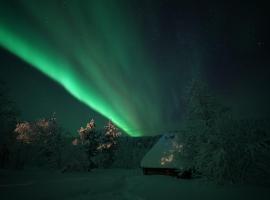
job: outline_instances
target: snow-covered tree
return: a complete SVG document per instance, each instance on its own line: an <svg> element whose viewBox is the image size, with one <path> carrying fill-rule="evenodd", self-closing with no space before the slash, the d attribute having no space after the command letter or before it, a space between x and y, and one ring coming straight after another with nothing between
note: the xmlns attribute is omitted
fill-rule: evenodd
<svg viewBox="0 0 270 200"><path fill-rule="evenodd" d="M185 137L187 143L185 148L188 153L188 157L195 159L195 155L199 149L199 144L206 143L210 141L209 134L215 132L215 125L218 118L221 112L221 106L217 102L213 95L212 96L206 83L199 78L197 78L192 80L188 88L187 88L185 100L186 106L186 110L185 121L183 125L184 129L188 131L187 135L183 134ZM193 144L197 144L196 148L193 147ZM188 146L192 144L192 147Z"/></svg>
<svg viewBox="0 0 270 200"><path fill-rule="evenodd" d="M33 142L34 138L32 128L31 130L31 126L29 122L20 122L19 124L18 122L14 131L15 132L17 136L16 137L17 140L23 142L21 143L26 143L28 144L32 142Z"/></svg>
<svg viewBox="0 0 270 200"><path fill-rule="evenodd" d="M91 121L87 123L85 128L82 127L78 130L79 138L82 144L86 144L92 142L94 142L94 136L96 136L95 133L95 123L94 119L91 119Z"/></svg>
<svg viewBox="0 0 270 200"><path fill-rule="evenodd" d="M6 146L11 144L6 144L9 143L14 139L12 134L15 127L16 127L17 119L19 115L19 113L18 109L13 101L12 101L10 95L9 97L9 92L7 87L4 82L0 81L0 145L5 144Z"/></svg>
<svg viewBox="0 0 270 200"><path fill-rule="evenodd" d="M189 163L190 167L194 167L199 171L209 176L215 176L216 178L222 174L223 167L220 166L222 162L224 150L218 145L221 138L223 138L220 132L218 132L218 127L221 121L226 119L230 119L229 109L224 106L220 104L216 97L211 93L207 83L200 78L197 78L192 80L187 90L186 97L186 106L187 106L185 118L186 119L183 125L183 131L181 132L180 139L184 144L184 150L181 156L185 156ZM216 167L217 165L221 168Z"/></svg>
<svg viewBox="0 0 270 200"><path fill-rule="evenodd" d="M40 149L39 154L41 158L44 157L46 162L49 167L58 167L58 169L61 165L62 159L61 149L63 144L62 143L62 130L58 125L54 114L51 118L47 119L38 120L35 124L36 131L38 134L38 142L40 146Z"/></svg>
<svg viewBox="0 0 270 200"><path fill-rule="evenodd" d="M110 120L104 128L104 132L105 132L101 139L101 143L99 143L98 149L100 153L99 154L99 160L101 160L100 165L103 165L101 166L106 168L110 167L113 163L115 158L115 154L118 147L118 139L121 135L121 133L115 125L114 125Z"/></svg>
<svg viewBox="0 0 270 200"><path fill-rule="evenodd" d="M15 132L17 141L21 143L20 149L27 150L27 154L31 154L24 160L31 159L34 165L53 167L53 168L60 167L61 163L62 134L61 136L62 131L57 123L54 114L51 118L45 119L41 119L34 122L24 122L18 123L14 131Z"/></svg>
<svg viewBox="0 0 270 200"><path fill-rule="evenodd" d="M242 120L233 118L232 111L227 107L222 105L218 99L210 91L206 83L199 80L193 80L189 88L187 98L187 109L186 120L183 126L183 130L180 135L180 140L184 143L183 154L190 162L190 166L195 168L204 175L218 181L230 181L232 182L247 181L255 178L253 174L262 174L270 176L270 165L269 161L270 149L270 143L269 128L266 129L265 122L258 123L256 119Z"/></svg>
<svg viewBox="0 0 270 200"><path fill-rule="evenodd" d="M9 91L4 82L0 81L0 168L3 167L9 167L12 159L11 157L12 153L12 149L14 146L14 136L13 131L16 127L17 119L19 115L18 109L15 104L11 99L9 95Z"/></svg>
<svg viewBox="0 0 270 200"><path fill-rule="evenodd" d="M88 163L89 163L88 170L90 170L96 166L96 165L93 160L93 158L97 153L98 150L97 150L99 143L100 134L96 131L96 128L94 119L91 120L91 121L87 123L85 128L81 127L78 131L79 138L75 138L72 142L73 145L78 146L76 145L81 145L84 147L86 155L87 155Z"/></svg>

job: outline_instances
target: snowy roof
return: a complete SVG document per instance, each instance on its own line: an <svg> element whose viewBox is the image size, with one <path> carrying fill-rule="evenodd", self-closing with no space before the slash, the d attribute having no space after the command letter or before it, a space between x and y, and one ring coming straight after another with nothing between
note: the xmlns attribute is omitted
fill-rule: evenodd
<svg viewBox="0 0 270 200"><path fill-rule="evenodd" d="M182 160L180 154L183 148L183 144L180 143L178 138L177 135L173 134L167 134L162 136L159 140L149 151L144 157L141 162L141 167L148 168L172 168L179 169L184 167L183 158Z"/></svg>

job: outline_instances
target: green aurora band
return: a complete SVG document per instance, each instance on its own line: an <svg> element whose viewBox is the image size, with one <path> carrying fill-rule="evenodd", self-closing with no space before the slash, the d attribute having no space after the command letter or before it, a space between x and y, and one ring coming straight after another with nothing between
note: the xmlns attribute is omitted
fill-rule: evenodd
<svg viewBox="0 0 270 200"><path fill-rule="evenodd" d="M130 6L124 1L102 1L70 1L68 5L63 1L45 1L22 0L18 1L6 1L0 5L0 46L8 50L61 85L76 98L104 116L110 119L124 131L133 137L143 135L149 130L155 130L161 119L158 85L158 78L153 69L153 63L149 57L143 45L142 33Z"/></svg>

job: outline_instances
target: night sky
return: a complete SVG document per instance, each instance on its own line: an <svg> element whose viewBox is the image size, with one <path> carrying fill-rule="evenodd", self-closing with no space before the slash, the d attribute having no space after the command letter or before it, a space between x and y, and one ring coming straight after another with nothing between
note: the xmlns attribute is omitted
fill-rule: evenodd
<svg viewBox="0 0 270 200"><path fill-rule="evenodd" d="M55 111L59 122L68 130L73 133L89 119L95 118L98 126L103 126L106 120L110 119L131 136L156 134L165 131L179 128L185 108L183 101L184 91L191 79L198 73L208 82L212 90L228 104L238 109L241 116L267 116L269 112L269 81L270 70L269 51L270 20L268 7L255 1L251 3L245 1L241 3L224 1L171 1L147 0L143 1L133 0L99 0L85 1L51 0L42 1L28 0L0 0L0 79L5 81L10 89L11 96L20 108L24 121L50 116Z"/></svg>

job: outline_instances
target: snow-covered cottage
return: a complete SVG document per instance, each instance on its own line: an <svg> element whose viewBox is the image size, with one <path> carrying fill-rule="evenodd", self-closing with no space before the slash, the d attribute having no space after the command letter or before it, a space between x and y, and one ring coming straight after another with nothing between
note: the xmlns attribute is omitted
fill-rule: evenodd
<svg viewBox="0 0 270 200"><path fill-rule="evenodd" d="M177 176L186 169L187 169L183 157L181 157L181 153L184 147L183 144L179 143L179 140L176 134L164 134L158 141L149 151L143 158L141 162L141 168L143 169L143 173L146 175L159 174L164 175Z"/></svg>

